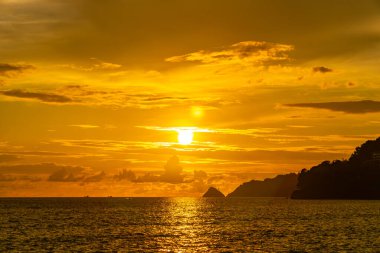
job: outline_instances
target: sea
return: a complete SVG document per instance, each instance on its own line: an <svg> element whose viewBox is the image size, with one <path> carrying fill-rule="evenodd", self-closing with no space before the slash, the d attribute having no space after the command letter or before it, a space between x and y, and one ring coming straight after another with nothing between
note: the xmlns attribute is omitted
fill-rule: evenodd
<svg viewBox="0 0 380 253"><path fill-rule="evenodd" d="M361 252L380 252L380 201L358 200L295 200L282 198L101 198L89 197L85 198L0 198L0 252Z"/></svg>

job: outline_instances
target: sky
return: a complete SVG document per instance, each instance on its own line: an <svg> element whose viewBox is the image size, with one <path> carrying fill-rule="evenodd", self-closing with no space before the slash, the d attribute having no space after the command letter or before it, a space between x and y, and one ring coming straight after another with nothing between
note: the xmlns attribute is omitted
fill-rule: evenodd
<svg viewBox="0 0 380 253"><path fill-rule="evenodd" d="M64 1L58 0L0 0L0 196L200 196L212 185L227 194L243 182L299 171L326 160L347 159L356 147L367 140L380 137L380 1L366 0L303 1L261 0L165 0L115 0L111 1L89 0Z"/></svg>

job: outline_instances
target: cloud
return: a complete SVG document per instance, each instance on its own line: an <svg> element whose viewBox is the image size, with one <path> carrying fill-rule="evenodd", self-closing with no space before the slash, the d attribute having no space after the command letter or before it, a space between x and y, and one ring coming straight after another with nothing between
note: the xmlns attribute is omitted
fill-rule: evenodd
<svg viewBox="0 0 380 253"><path fill-rule="evenodd" d="M136 174L132 171L124 169L120 171L119 171L117 175L114 175L114 179L118 180L122 180L133 181L131 182L136 181Z"/></svg>
<svg viewBox="0 0 380 253"><path fill-rule="evenodd" d="M206 172L202 170L194 170L194 179L196 180L200 179L198 180L206 179L208 177Z"/></svg>
<svg viewBox="0 0 380 253"><path fill-rule="evenodd" d="M98 128L100 127L96 125L84 124L73 124L75 125L70 125L68 126L81 128L85 129L89 129Z"/></svg>
<svg viewBox="0 0 380 253"><path fill-rule="evenodd" d="M316 73L325 73L332 72L334 71L330 68L329 68L322 66L316 66L318 67L313 67L312 71Z"/></svg>
<svg viewBox="0 0 380 253"><path fill-rule="evenodd" d="M136 91L124 89L117 89L108 87L103 89L95 89L91 87L83 85L75 85L67 85L57 89L52 93L58 93L63 96L70 98L77 103L99 106L100 105L105 106L118 107L151 108L159 108L179 106L196 106L205 110L209 110L219 108L219 107L231 104L237 104L239 101L219 97L198 96L195 94L186 94L182 92L175 93L152 91L148 88L141 88Z"/></svg>
<svg viewBox="0 0 380 253"><path fill-rule="evenodd" d="M351 142L376 137L375 135L298 135L298 136L280 133L266 133L258 137L257 142L254 146L247 139L247 144L240 145L234 141L234 137L224 144L219 142L207 141L195 141L190 145L184 146L175 142L143 142L107 140L94 140L90 139L86 140L52 140L51 144L57 144L68 147L74 147L97 150L102 153L107 152L120 151L129 156L146 154L153 155L164 155L175 153L180 155L191 156L203 159L233 160L239 159L238 154L247 155L244 161L251 160L252 162L259 161L266 156L267 152L269 152L265 161L269 163L278 163L283 158L288 157L288 153L283 154L282 152L287 152L294 153L296 156L289 156L289 160L293 159L297 160L301 157L314 157L314 152L309 152L305 154L303 151L310 146L304 143L310 143L321 142ZM333 148L330 144L329 146L319 150L318 152L331 152L335 154L345 150ZM268 146L266 145L260 147L259 140L263 140L276 144ZM217 161L212 160L206 163L219 166L223 165ZM153 175L159 175L158 172ZM295 158L298 154L300 157Z"/></svg>
<svg viewBox="0 0 380 253"><path fill-rule="evenodd" d="M206 183L208 176L206 172L202 170L195 170L192 178L189 177L185 179L185 175L182 170L182 167L179 160L177 156L172 156L167 162L164 167L164 172L160 175L152 172L148 172L141 176L136 176L134 172L124 169L114 176L114 179L119 180L126 180L137 183L162 183L177 184L181 184L182 189L187 187L191 187L192 192L203 193L208 187Z"/></svg>
<svg viewBox="0 0 380 253"><path fill-rule="evenodd" d="M260 136L263 134L272 133L276 132L281 129L275 128L269 128L243 129L221 128L217 128L211 129L195 127L171 127L149 126L137 126L137 127L149 130L164 131L170 131L177 132L182 130L186 130L191 131L195 133L199 132L202 133L214 133L218 134L235 135L243 135L257 137L255 136Z"/></svg>
<svg viewBox="0 0 380 253"><path fill-rule="evenodd" d="M6 152L8 155L12 155L12 156L16 155L27 156L66 156L69 154L67 153L59 152L41 151L10 151Z"/></svg>
<svg viewBox="0 0 380 253"><path fill-rule="evenodd" d="M169 100L185 100L190 98L185 97L163 96L153 96L151 97L147 97L142 100L145 101L152 101Z"/></svg>
<svg viewBox="0 0 380 253"><path fill-rule="evenodd" d="M166 59L166 61L171 62L197 62L205 64L226 63L241 63L245 62L254 63L262 63L270 61L281 62L279 61L289 60L287 53L293 50L295 48L291 45L273 43L261 41L244 41L232 45L226 48L219 50L209 51L203 50L183 55L175 56Z"/></svg>
<svg viewBox="0 0 380 253"><path fill-rule="evenodd" d="M16 181L17 179L17 177L12 176L4 174L0 174L0 182L9 182Z"/></svg>
<svg viewBox="0 0 380 253"><path fill-rule="evenodd" d="M132 182L135 182L139 183L152 182L160 182L160 176L153 174L149 172L148 172L141 176L138 176L135 181Z"/></svg>
<svg viewBox="0 0 380 253"><path fill-rule="evenodd" d="M63 87L65 88L63 89L81 89L85 87L81 85L67 85Z"/></svg>
<svg viewBox="0 0 380 253"><path fill-rule="evenodd" d="M94 71L107 71L116 70L122 68L122 65L113 63L107 62L102 61L96 58L90 58L91 62L90 64L85 65L65 64L58 65L59 67L77 70L81 71L85 71L89 72Z"/></svg>
<svg viewBox="0 0 380 253"><path fill-rule="evenodd" d="M83 177L76 177L73 172L71 172L65 168L59 170L54 172L48 177L48 181L59 182L75 182L79 181L83 179Z"/></svg>
<svg viewBox="0 0 380 253"><path fill-rule="evenodd" d="M177 156L172 156L167 162L164 167L164 172L160 175L155 175L151 173L146 173L145 175L137 177L134 181L135 182L160 182L169 183L173 184L184 183L184 176L182 173L182 167Z"/></svg>
<svg viewBox="0 0 380 253"><path fill-rule="evenodd" d="M180 166L180 164L179 160L177 156L172 156L167 162L165 166L164 167L164 173L161 177L161 181L163 182L174 183L179 183L183 182L184 177L182 174L182 166Z"/></svg>
<svg viewBox="0 0 380 253"><path fill-rule="evenodd" d="M360 101L353 101L333 102L311 103L301 103L289 104L285 104L285 106L292 107L308 108L325 109L329 110L355 114L380 112L380 101L367 100L364 100Z"/></svg>
<svg viewBox="0 0 380 253"><path fill-rule="evenodd" d="M18 174L18 176L6 174L1 174L0 172L0 182L12 182L21 180L24 181L29 181L34 182L41 181L41 178L36 176L23 175L19 176Z"/></svg>
<svg viewBox="0 0 380 253"><path fill-rule="evenodd" d="M203 193L207 190L208 186L207 181L208 176L206 172L202 170L194 170L194 178L192 182L192 189L194 192Z"/></svg>
<svg viewBox="0 0 380 253"><path fill-rule="evenodd" d="M24 174L47 174L52 173L56 171L64 169L70 172L77 172L82 171L86 168L78 166L61 165L53 163L42 163L40 164L28 164L10 165L6 165L0 166L0 173Z"/></svg>
<svg viewBox="0 0 380 253"><path fill-rule="evenodd" d="M28 164L10 165L6 165L0 166L0 181L17 181L21 180L34 181L40 181L46 177L46 173L48 176L47 181L56 182L72 182L83 181L92 176L84 177L87 175L85 172L87 168L79 166L60 165L53 163L42 163L40 164Z"/></svg>
<svg viewBox="0 0 380 253"><path fill-rule="evenodd" d="M0 154L0 163L14 161L20 159L17 156L8 154Z"/></svg>
<svg viewBox="0 0 380 253"><path fill-rule="evenodd" d="M35 67L31 65L20 64L16 64L0 63L0 76L5 76L10 77L21 73L27 70L34 69Z"/></svg>
<svg viewBox="0 0 380 253"><path fill-rule="evenodd" d="M62 103L74 102L72 101L74 100L69 97L52 93L34 92L30 92L17 89L14 90L0 91L0 94L7 96L20 98L35 99L45 102Z"/></svg>
<svg viewBox="0 0 380 253"><path fill-rule="evenodd" d="M99 182L103 180L106 176L105 172L103 171L99 173L91 176L89 176L85 178L84 178L83 182Z"/></svg>
<svg viewBox="0 0 380 253"><path fill-rule="evenodd" d="M50 174L48 178L48 181L55 182L79 182L83 183L98 182L102 181L106 176L106 174L102 171L96 174L92 174L87 171L86 172L86 168L77 166L76 167L72 166L65 166Z"/></svg>

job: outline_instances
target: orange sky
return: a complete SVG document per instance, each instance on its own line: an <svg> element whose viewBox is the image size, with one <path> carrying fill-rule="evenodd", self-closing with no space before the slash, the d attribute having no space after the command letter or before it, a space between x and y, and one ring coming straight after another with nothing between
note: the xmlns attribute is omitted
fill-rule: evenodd
<svg viewBox="0 0 380 253"><path fill-rule="evenodd" d="M145 0L105 1L87 0L69 1L47 0L0 0L0 196L199 196L210 186L216 186L226 194L243 182L270 177L280 173L296 172L325 160L347 158L354 148L366 140L378 137L380 126L380 1L291 1L205 0L201 1L175 0L161 1ZM178 134L193 140L178 142Z"/></svg>

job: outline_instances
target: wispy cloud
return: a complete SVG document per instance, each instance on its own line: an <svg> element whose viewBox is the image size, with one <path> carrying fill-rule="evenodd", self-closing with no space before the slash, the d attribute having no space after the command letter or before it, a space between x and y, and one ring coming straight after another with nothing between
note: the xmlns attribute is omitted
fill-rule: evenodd
<svg viewBox="0 0 380 253"><path fill-rule="evenodd" d="M43 102L58 103L65 103L74 102L72 98L62 95L60 95L52 93L36 92L32 92L16 89L12 90L0 91L0 94L11 97L13 97L25 99L36 99Z"/></svg>
<svg viewBox="0 0 380 253"><path fill-rule="evenodd" d="M76 70L89 72L94 71L111 71L120 69L123 65L119 64L108 62L103 61L96 58L90 58L91 62L90 63L86 65L68 64L64 64L58 65L58 67L71 69Z"/></svg>
<svg viewBox="0 0 380 253"><path fill-rule="evenodd" d="M172 131L177 132L182 130L186 130L194 132L213 132L213 130L208 129L204 128L194 127L170 127L152 126L137 126L137 127L149 130L164 131Z"/></svg>
<svg viewBox="0 0 380 253"><path fill-rule="evenodd" d="M62 165L53 163L41 163L39 164L28 164L8 165L4 165L0 166L0 173L17 174L46 174L51 173L58 170L64 169L69 171L72 172L82 171L86 169L86 168L79 166Z"/></svg>
<svg viewBox="0 0 380 253"><path fill-rule="evenodd" d="M322 109L326 109L332 111L336 111L340 112L356 114L367 113L373 113L380 112L380 101L367 100L364 100L360 101L352 101L332 102L310 103L303 103L285 104L285 106L292 107L307 108Z"/></svg>
<svg viewBox="0 0 380 253"><path fill-rule="evenodd" d="M39 164L28 164L8 165L4 165L0 166L0 181L17 181L21 180L36 181L45 180L53 182L78 182L83 183L98 182L103 180L106 176L104 172L94 172L91 168L80 166L65 165L61 164L51 163L41 163Z"/></svg>
<svg viewBox="0 0 380 253"><path fill-rule="evenodd" d="M236 153L257 152L261 151L270 152L311 152L344 153L353 147L349 146L341 146L337 145L333 147L330 146L299 144L305 141L341 142L348 141L357 141L363 139L358 136L302 136L298 137L289 135L277 135L269 136L267 135L263 137L266 141L289 145L274 146L250 146L234 144L225 144L208 141L194 141L190 144L185 146L175 142L145 142L127 141L105 140L52 140L51 143L59 144L68 147L76 147L101 151L103 152L122 152L126 154L169 154L174 151L179 152L185 152L190 155L196 153L198 157L207 158L204 154L211 152L229 152ZM223 159L223 155L212 158Z"/></svg>
<svg viewBox="0 0 380 253"><path fill-rule="evenodd" d="M195 133L213 133L222 134L235 135L256 136L260 136L260 134L264 134L277 132L280 129L276 128L259 128L254 129L252 128L248 129L244 129L222 128L215 128L211 129L195 127L171 127L151 126L137 126L137 127L150 130L163 131L172 131L177 132L182 130L186 130L191 131Z"/></svg>
<svg viewBox="0 0 380 253"><path fill-rule="evenodd" d="M35 89L18 89L0 90L0 95L21 99L29 99L33 101L48 103L72 103L99 107L100 106L116 108L123 108L127 107L144 109L155 108L162 108L178 106L196 107L206 110L212 110L227 105L239 103L236 99L223 99L217 96L209 97L190 94L185 95L181 93L176 94L164 92L150 92L148 88L146 92L142 87L138 92L130 88L126 89L105 88L95 88L84 85L72 84L74 85L66 85L56 89L48 88L43 90Z"/></svg>
<svg viewBox="0 0 380 253"><path fill-rule="evenodd" d="M11 77L18 74L25 72L26 70L30 70L35 68L34 66L25 64L14 64L4 63L0 63L0 76L4 76Z"/></svg>
<svg viewBox="0 0 380 253"><path fill-rule="evenodd" d="M15 161L19 159L18 156L11 154L0 154L0 163L11 162L11 161Z"/></svg>
<svg viewBox="0 0 380 253"><path fill-rule="evenodd" d="M217 50L211 50L209 51L203 50L183 55L175 56L165 59L169 62L198 62L204 64L215 64L224 63L229 64L246 62L251 63L262 64L266 62L280 62L285 60L289 60L288 53L295 48L291 45L273 43L261 41L244 41L232 45L228 47Z"/></svg>
<svg viewBox="0 0 380 253"><path fill-rule="evenodd" d="M92 129L101 127L97 125L85 124L74 124L69 126L74 127L86 129Z"/></svg>

